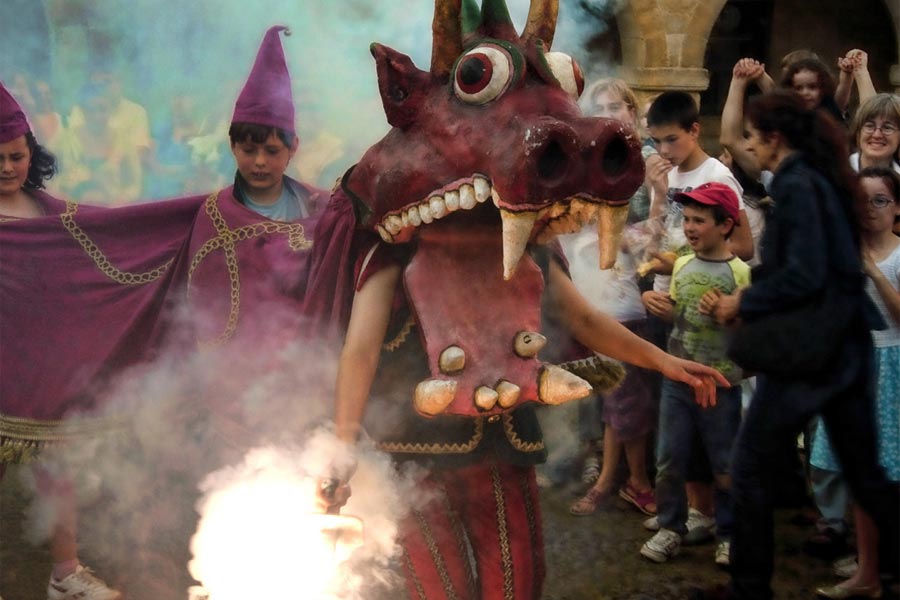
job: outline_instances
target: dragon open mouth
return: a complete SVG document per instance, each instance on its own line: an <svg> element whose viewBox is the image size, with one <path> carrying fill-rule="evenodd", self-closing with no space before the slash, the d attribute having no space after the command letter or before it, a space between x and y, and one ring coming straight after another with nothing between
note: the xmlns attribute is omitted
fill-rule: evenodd
<svg viewBox="0 0 900 600"><path fill-rule="evenodd" d="M534 204L511 204L505 201L486 175L476 174L470 177L458 180L433 192L425 199L386 214L375 227L385 243L407 242L418 227L429 224L459 211L473 210L490 198L499 211L502 223L504 279L510 280L529 242L547 244L557 235L575 232L592 223L596 223L600 240L600 268L610 268L614 265L620 236L628 212L627 201L613 202L583 193L555 202L546 201Z"/></svg>

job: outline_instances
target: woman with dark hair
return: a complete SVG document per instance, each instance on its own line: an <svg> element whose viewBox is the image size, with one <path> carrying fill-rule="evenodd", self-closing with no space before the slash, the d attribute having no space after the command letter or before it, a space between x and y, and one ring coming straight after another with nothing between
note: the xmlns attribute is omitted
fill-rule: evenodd
<svg viewBox="0 0 900 600"><path fill-rule="evenodd" d="M48 200L48 195L34 192L44 189L46 180L52 178L56 171L56 159L51 153L38 143L32 132L29 131L12 139L0 142L0 217L12 217L25 218L42 216L51 212L60 212L64 204L58 201ZM0 139L7 137L0 135Z"/></svg>
<svg viewBox="0 0 900 600"><path fill-rule="evenodd" d="M65 212L66 203L42 191L45 181L56 173L56 159L38 143L20 106L0 82L0 221L34 218ZM63 600L67 598L82 598L86 600L117 600L122 596L118 591L110 588L88 568L81 565L78 557L76 539L76 505L72 481L52 474L38 465L35 470L37 488L45 497L50 498L57 516L50 542L50 550L53 566L47 593L48 600ZM1 477L6 463L0 462Z"/></svg>
<svg viewBox="0 0 900 600"><path fill-rule="evenodd" d="M772 597L773 551L773 504L775 493L770 475L783 458L777 450L783 440L798 434L814 415L821 413L856 499L886 534L881 540L897 545L897 488L887 482L876 457L874 417L873 343L870 331L884 324L865 292L855 205L860 189L847 159L846 134L824 111L810 110L796 94L777 91L752 99L747 114L748 150L756 156L761 168L774 172L771 191L775 204L762 239L761 265L754 273L753 285L729 296L706 296L700 307L724 324L811 307L830 285L841 288L843 302L834 317L848 324L842 338L833 340L834 356L826 366L814 374L793 373L786 376L763 371L735 445L732 469L735 524L731 549L732 588L701 596L767 600ZM896 556L894 547L881 556Z"/></svg>

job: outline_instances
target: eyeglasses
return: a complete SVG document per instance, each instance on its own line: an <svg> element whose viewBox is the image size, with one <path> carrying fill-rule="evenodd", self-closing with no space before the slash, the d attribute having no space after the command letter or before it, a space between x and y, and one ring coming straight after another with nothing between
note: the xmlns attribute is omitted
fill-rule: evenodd
<svg viewBox="0 0 900 600"><path fill-rule="evenodd" d="M883 135L890 136L898 132L898 127L891 123L882 123L879 127L875 122L867 121L862 125L861 130L867 134L873 134L877 129L881 131Z"/></svg>
<svg viewBox="0 0 900 600"><path fill-rule="evenodd" d="M884 208L892 204L894 204L894 200L886 196L882 195L875 195L875 196L868 198L868 202L875 208L880 209Z"/></svg>

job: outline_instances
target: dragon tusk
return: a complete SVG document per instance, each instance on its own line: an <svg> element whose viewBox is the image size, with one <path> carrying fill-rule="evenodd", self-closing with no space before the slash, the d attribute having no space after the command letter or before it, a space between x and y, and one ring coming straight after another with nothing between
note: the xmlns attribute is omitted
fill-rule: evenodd
<svg viewBox="0 0 900 600"><path fill-rule="evenodd" d="M502 224L503 262L503 276L505 281L511 279L524 253L537 217L537 212L526 211L515 213L504 209L500 209Z"/></svg>
<svg viewBox="0 0 900 600"><path fill-rule="evenodd" d="M610 269L615 266L622 232L628 215L628 206L609 206L604 204L599 208L598 231L600 250L600 269Z"/></svg>
<svg viewBox="0 0 900 600"><path fill-rule="evenodd" d="M541 402L552 405L558 405L569 401L586 397L592 392L592 386L582 378L557 366L546 364L540 373L538 383L538 395Z"/></svg>

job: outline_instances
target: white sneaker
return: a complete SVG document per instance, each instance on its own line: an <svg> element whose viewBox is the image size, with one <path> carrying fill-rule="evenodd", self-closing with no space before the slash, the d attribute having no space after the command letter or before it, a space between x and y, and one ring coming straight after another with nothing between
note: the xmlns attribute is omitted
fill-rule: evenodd
<svg viewBox="0 0 900 600"><path fill-rule="evenodd" d="M850 555L837 560L832 565L832 569L834 574L839 577L847 579L852 578L858 569L857 555Z"/></svg>
<svg viewBox="0 0 900 600"><path fill-rule="evenodd" d="M662 563L675 556L680 552L681 540L681 536L677 533L673 531L665 529L660 529L654 536L643 545L640 551L641 555L657 563Z"/></svg>
<svg viewBox="0 0 900 600"><path fill-rule="evenodd" d="M644 528L650 531L659 531L660 527L657 515L646 519L642 523Z"/></svg>
<svg viewBox="0 0 900 600"><path fill-rule="evenodd" d="M92 570L86 567L79 565L74 573L60 580L51 576L47 591L47 600L120 600L122 596L120 592L111 588L101 579L94 574Z"/></svg>
<svg viewBox="0 0 900 600"><path fill-rule="evenodd" d="M715 564L721 567L730 567L730 540L721 540L718 544L715 553Z"/></svg>
<svg viewBox="0 0 900 600"><path fill-rule="evenodd" d="M715 534L715 518L707 516L695 508L689 508L686 526L688 531L683 540L685 545L693 545L700 544L713 539Z"/></svg>

